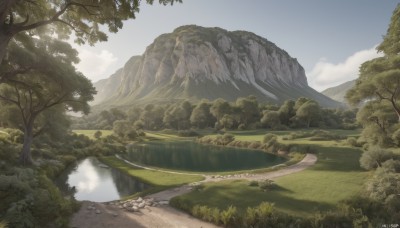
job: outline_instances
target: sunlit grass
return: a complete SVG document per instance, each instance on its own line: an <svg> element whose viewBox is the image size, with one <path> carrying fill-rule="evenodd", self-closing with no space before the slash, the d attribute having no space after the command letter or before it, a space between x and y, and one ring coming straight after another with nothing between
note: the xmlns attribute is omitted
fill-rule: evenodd
<svg viewBox="0 0 400 228"><path fill-rule="evenodd" d="M101 137L105 137L113 134L112 130L73 130L73 132L77 134L81 134L86 136L92 139L96 139L95 138L94 136L95 132L100 131L102 133Z"/></svg>
<svg viewBox="0 0 400 228"><path fill-rule="evenodd" d="M100 160L106 164L110 166L118 169L144 182L154 186L163 187L169 188L170 187L178 186L183 184L195 182L203 180L204 176L196 175L176 174L150 170L134 167L115 157L101 157Z"/></svg>
<svg viewBox="0 0 400 228"><path fill-rule="evenodd" d="M257 205L263 201L273 202L278 210L297 216L308 216L320 210L329 210L334 208L340 202L360 193L363 189L363 185L368 178L370 174L359 167L359 158L361 154L361 150L353 148L341 146L334 146L334 142L312 142L318 154L318 160L315 165L301 172L281 177L276 179L276 183L279 187L275 190L264 192L257 187L252 187L248 186L249 181L227 181L215 183L207 183L202 191L195 191L179 197L190 205L194 205L199 204L222 208L232 205L236 206L239 210L244 210L248 207Z"/></svg>

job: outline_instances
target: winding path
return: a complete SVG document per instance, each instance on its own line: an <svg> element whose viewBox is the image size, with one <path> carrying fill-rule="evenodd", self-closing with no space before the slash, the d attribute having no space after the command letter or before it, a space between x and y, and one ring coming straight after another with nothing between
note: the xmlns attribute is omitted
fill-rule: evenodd
<svg viewBox="0 0 400 228"><path fill-rule="evenodd" d="M80 210L72 217L70 225L75 228L89 228L94 227L99 228L103 227L112 228L135 227L140 228L144 227L159 228L194 228L199 227L206 228L217 227L215 225L202 221L169 206L168 201L172 198L190 192L192 189L193 183L188 185L184 185L180 187L166 190L145 197L147 198L154 198L155 201L165 202L157 207L149 207L137 212L133 213L120 209L117 205L108 203L99 203L84 201ZM255 180L272 179L301 171L315 164L317 160L317 156L313 154L308 154L298 163L276 171L264 173L248 175L233 175L226 177L213 177L205 174L205 180L193 184L238 179ZM144 167L128 162L133 165L148 169L171 173L172 171L159 170L151 168ZM97 209L87 209L94 207ZM96 210L101 213L96 213Z"/></svg>

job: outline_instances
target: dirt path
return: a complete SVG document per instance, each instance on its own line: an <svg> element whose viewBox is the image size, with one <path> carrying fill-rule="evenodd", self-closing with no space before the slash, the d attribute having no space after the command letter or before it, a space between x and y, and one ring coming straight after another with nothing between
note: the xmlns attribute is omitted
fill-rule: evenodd
<svg viewBox="0 0 400 228"><path fill-rule="evenodd" d="M89 228L93 227L100 228L104 227L111 228L117 228L134 227L140 228L144 227L155 228L206 228L217 227L215 225L201 221L183 212L176 210L168 205L168 201L173 197L187 193L191 191L194 185L207 182L213 182L227 180L240 179L255 180L272 179L301 171L313 165L317 161L317 157L312 154L307 154L299 163L276 171L258 174L243 174L223 176L206 176L205 180L176 188L166 190L161 192L146 196L146 198L151 198L160 203L157 207L147 206L139 212L130 212L121 208L121 204L107 203L99 203L84 201L80 210L72 217L70 225L75 228Z"/></svg>

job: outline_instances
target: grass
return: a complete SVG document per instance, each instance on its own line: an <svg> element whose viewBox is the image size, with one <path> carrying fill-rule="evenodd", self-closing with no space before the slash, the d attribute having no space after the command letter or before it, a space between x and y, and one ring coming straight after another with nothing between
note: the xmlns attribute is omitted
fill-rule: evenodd
<svg viewBox="0 0 400 228"><path fill-rule="evenodd" d="M86 136L90 138L91 139L95 139L94 135L95 133L95 132L99 131L103 134L102 135L101 137L105 137L111 135L113 133L112 130L73 130L73 132L77 134L81 134Z"/></svg>
<svg viewBox="0 0 400 228"><path fill-rule="evenodd" d="M315 130L322 130L320 129L311 128L309 129L293 130L289 130L275 131L262 129L243 131L227 131L225 132L235 136L235 140L246 141L262 141L265 134L270 133L274 134L278 136L278 139L282 140L282 137L290 134L290 133L298 131L299 132L311 132ZM357 136L361 133L359 129L353 130L330 129L322 129L328 131L331 133L335 134L349 137L350 136L352 137ZM205 135L215 136L215 138L218 134L210 132L207 132L201 132ZM286 139L285 141L281 141L283 142L287 142ZM307 140L307 142L311 142L309 141Z"/></svg>
<svg viewBox="0 0 400 228"><path fill-rule="evenodd" d="M194 191L185 195L179 196L179 198L189 205L193 206L197 204L206 205L223 209L231 205L237 206L239 210L243 211L248 207L257 206L260 202L265 201L272 202L278 210L297 216L308 216L319 210L323 211L333 209L342 201L348 199L362 191L364 183L369 176L369 172L363 171L359 166L359 158L361 155L361 150L344 146L340 146L343 142L327 141L309 141L305 139L288 141L289 143L308 144L312 144L318 153L318 160L316 164L304 171L275 179L279 189L265 192L256 187L247 186L249 182L244 180L238 181L228 181L204 184L204 189L199 191ZM259 133L250 136L242 135L247 140L252 137L256 138L261 137Z"/></svg>
<svg viewBox="0 0 400 228"><path fill-rule="evenodd" d="M99 159L104 163L140 180L145 183L152 185L153 187L141 194L147 194L157 192L166 189L178 186L189 183L200 181L204 179L204 177L199 175L195 175L175 174L138 168L128 164L115 157L110 156L108 157L100 157Z"/></svg>

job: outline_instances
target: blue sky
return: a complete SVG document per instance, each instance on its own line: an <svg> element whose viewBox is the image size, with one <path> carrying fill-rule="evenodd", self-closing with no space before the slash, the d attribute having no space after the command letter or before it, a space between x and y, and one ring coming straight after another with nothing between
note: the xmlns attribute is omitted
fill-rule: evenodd
<svg viewBox="0 0 400 228"><path fill-rule="evenodd" d="M359 65L367 60L378 56L374 48L382 39L386 32L392 13L399 1L389 0L301 0L197 0L183 0L183 4L175 4L171 6L161 6L157 4L150 6L143 3L136 19L125 22L123 29L116 34L109 34L109 42L97 44L93 47L87 46L77 46L81 59L78 69L94 81L107 77L125 64L132 55L141 55L157 36L164 33L169 33L181 25L194 24L206 27L219 27L229 30L247 30L266 38L288 52L292 57L296 58L305 69L309 84L316 89L320 90L356 78Z"/></svg>

